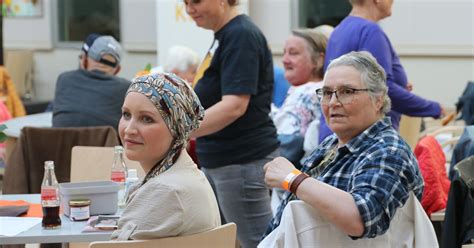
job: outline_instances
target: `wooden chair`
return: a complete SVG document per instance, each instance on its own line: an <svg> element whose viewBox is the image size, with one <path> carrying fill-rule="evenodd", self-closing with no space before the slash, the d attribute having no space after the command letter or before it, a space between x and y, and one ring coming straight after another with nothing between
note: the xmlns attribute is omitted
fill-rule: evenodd
<svg viewBox="0 0 474 248"><path fill-rule="evenodd" d="M90 248L138 248L173 247L178 248L183 247L205 247L234 248L236 244L236 232L237 228L235 223L229 223L206 232L185 236L172 237L150 240L141 240L119 241L102 241L94 242L89 245Z"/></svg>
<svg viewBox="0 0 474 248"><path fill-rule="evenodd" d="M410 147L414 150L420 136L421 118L419 117L412 117L404 115L403 114L400 122L399 131L400 135L404 138Z"/></svg>
<svg viewBox="0 0 474 248"><path fill-rule="evenodd" d="M72 148L71 157L71 174L70 178L72 182L97 181L100 180L110 180L110 172L113 161L114 153L114 147L83 146L76 146ZM128 169L137 169L139 177L143 178L145 174L139 163L135 161L128 160L125 155L125 161L127 165Z"/></svg>
<svg viewBox="0 0 474 248"><path fill-rule="evenodd" d="M73 146L71 153L71 172L70 176L71 182L84 182L89 181L110 180L110 172L114 155L114 147L84 146ZM127 165L128 169L137 169L138 175L142 179L145 174L139 163L135 161L130 160L125 156L125 161ZM70 243L68 248L87 248L90 243Z"/></svg>
<svg viewBox="0 0 474 248"><path fill-rule="evenodd" d="M55 161L55 171L58 182L70 182L71 168L71 148L77 145L86 146L109 146L113 147L119 143L116 131L111 127L105 125L100 127L84 127L62 128L47 128L25 127L22 129L20 137L13 150L6 166L3 185L3 194L10 194L40 193L41 185L44 174L44 161L51 160Z"/></svg>
<svg viewBox="0 0 474 248"><path fill-rule="evenodd" d="M465 126L461 125L451 125L447 126L433 127L426 130L420 134L420 137L427 136L425 135L436 137L445 152L446 158L446 164L447 162L446 169L448 170L452 155L453 150L458 141L459 141L460 137L464 130Z"/></svg>
<svg viewBox="0 0 474 248"><path fill-rule="evenodd" d="M15 85L17 93L20 97L23 96L32 97L33 93L33 56L33 50L7 50L5 54L5 66L7 70L10 74L12 80Z"/></svg>

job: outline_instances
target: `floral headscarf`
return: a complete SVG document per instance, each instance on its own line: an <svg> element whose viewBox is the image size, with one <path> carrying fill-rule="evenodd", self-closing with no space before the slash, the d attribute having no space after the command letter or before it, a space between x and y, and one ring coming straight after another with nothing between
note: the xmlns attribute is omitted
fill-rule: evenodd
<svg viewBox="0 0 474 248"><path fill-rule="evenodd" d="M174 139L169 150L162 160L157 163L148 173L141 184L145 183L150 179L160 174L165 171L173 165L179 156L182 149L185 148L191 132L199 127L200 123L204 116L204 108L202 107L198 98L189 84L177 76L171 73L157 73L134 78L127 92L137 92L147 96L155 106L164 120Z"/></svg>

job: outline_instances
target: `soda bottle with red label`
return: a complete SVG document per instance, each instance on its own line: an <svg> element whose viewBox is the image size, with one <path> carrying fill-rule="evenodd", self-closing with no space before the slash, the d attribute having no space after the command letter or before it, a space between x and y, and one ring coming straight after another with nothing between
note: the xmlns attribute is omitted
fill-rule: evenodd
<svg viewBox="0 0 474 248"><path fill-rule="evenodd" d="M122 208L125 204L125 182L127 175L127 167L123 157L123 147L121 146L115 146L114 153L114 158L111 171L111 180L119 184L118 199L118 206Z"/></svg>
<svg viewBox="0 0 474 248"><path fill-rule="evenodd" d="M60 206L59 191L58 182L55 175L54 168L54 161L45 161L45 168L44 175L41 188L41 201L43 213L42 227L46 229L56 229L61 227L60 211Z"/></svg>

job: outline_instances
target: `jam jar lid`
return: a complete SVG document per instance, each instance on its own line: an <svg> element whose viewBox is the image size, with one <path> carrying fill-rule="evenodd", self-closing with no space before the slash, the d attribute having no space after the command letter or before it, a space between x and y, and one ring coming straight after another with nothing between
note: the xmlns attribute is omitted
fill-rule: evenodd
<svg viewBox="0 0 474 248"><path fill-rule="evenodd" d="M76 207L80 207L90 205L91 201L88 199L73 199L75 200L70 200L69 202L69 206Z"/></svg>

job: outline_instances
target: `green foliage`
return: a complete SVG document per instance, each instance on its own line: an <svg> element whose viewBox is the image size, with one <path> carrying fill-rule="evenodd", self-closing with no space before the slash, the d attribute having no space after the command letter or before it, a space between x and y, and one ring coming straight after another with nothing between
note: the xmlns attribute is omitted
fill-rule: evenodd
<svg viewBox="0 0 474 248"><path fill-rule="evenodd" d="M148 72L150 72L150 71L152 67L151 63L147 63L144 70Z"/></svg>

